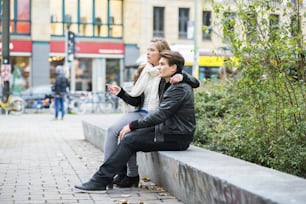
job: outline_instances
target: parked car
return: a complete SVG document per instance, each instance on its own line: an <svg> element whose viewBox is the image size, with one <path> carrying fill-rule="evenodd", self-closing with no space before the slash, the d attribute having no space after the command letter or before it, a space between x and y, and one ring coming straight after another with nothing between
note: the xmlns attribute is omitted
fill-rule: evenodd
<svg viewBox="0 0 306 204"><path fill-rule="evenodd" d="M33 108L38 109L45 108L49 108L50 105L53 97L52 88L52 84L46 84L48 85L43 85L35 86L31 87L26 90L22 92L21 91L20 97L21 97L25 100L26 104L25 108Z"/></svg>

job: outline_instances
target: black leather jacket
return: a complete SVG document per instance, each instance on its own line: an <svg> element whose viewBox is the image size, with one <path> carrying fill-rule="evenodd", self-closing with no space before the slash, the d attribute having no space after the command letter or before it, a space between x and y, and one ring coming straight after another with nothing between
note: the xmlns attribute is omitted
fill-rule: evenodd
<svg viewBox="0 0 306 204"><path fill-rule="evenodd" d="M155 126L155 142L179 142L191 144L195 130L196 124L195 120L194 103L194 99L193 90L191 86L184 82L179 83L171 85L165 83L165 90L163 95L161 98L160 104L156 111L147 115L142 119L137 120L130 123L131 130L148 127Z"/></svg>
<svg viewBox="0 0 306 204"><path fill-rule="evenodd" d="M137 97L133 97L128 94L122 87L121 90L117 96L127 103L133 106L138 107L138 109L141 109L144 101L144 94L141 94L141 95ZM188 84L193 88L197 88L200 86L200 82L194 77L188 74L187 72L183 71L182 72L183 78L182 82L186 82ZM163 79L162 78L159 84L159 96L160 98L163 94L165 85L165 80Z"/></svg>

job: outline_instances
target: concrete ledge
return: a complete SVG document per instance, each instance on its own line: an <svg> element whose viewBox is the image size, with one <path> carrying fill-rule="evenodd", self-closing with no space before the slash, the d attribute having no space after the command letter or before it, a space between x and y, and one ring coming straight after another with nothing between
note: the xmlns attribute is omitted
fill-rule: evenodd
<svg viewBox="0 0 306 204"><path fill-rule="evenodd" d="M139 165L140 175L147 176L152 179L155 183L161 186L186 204L237 204L241 203L254 204L268 204L272 203L287 204L306 204L306 180L302 178L290 175L241 160L194 146L192 146L186 151L175 152L171 151L166 151L147 153L138 153L137 157ZM95 145L103 151L104 138L106 133L107 127L102 127L89 121L83 121L83 126L85 139Z"/></svg>

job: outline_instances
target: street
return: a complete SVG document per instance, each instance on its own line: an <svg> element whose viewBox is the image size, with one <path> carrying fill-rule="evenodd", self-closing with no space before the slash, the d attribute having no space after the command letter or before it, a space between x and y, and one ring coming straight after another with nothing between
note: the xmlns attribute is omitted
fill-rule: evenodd
<svg viewBox="0 0 306 204"><path fill-rule="evenodd" d="M116 187L112 190L108 190L105 194L95 194L77 193L73 187L75 184L79 184L88 180L100 165L103 158L103 152L84 140L81 120L88 118L101 118L101 122L111 124L118 116L118 114L82 115L66 115L64 120L53 121L53 116L49 113L28 113L19 116L9 115L0 115L0 203L103 203L107 204L112 203L144 203L148 204L159 203L181 203L172 196L167 194L163 189L156 186L151 182L145 182L142 180L139 188L130 188L122 189Z"/></svg>

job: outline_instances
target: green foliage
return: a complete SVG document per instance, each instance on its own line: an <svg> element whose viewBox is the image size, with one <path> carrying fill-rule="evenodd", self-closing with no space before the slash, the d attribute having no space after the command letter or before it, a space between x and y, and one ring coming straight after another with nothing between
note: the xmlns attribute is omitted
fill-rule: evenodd
<svg viewBox="0 0 306 204"><path fill-rule="evenodd" d="M234 56L240 60L237 68L241 73L241 78L235 81L231 81L224 84L206 84L196 93L197 129L194 143L198 145L255 163L306 178L306 94L305 77L306 63L304 41L299 26L292 26L291 22L281 21L278 26L269 27L269 21L275 17L267 15L278 11L285 17L300 16L298 10L290 4L278 9L270 5L269 0L260 0L249 4L237 3L238 10L232 11L224 5L214 4L214 10L221 19L225 12L235 12L241 23L238 30L235 26L235 31L245 33L240 35L232 30L225 36L232 49ZM251 16L253 21L247 20ZM250 30L250 24L254 27ZM255 12L257 16L251 15Z"/></svg>
<svg viewBox="0 0 306 204"><path fill-rule="evenodd" d="M259 91L249 95L244 92L240 81L235 82L219 83L206 83L195 94L195 103L197 126L194 142L195 145L207 148L211 150L220 152L264 166L290 173L297 176L306 177L306 142L305 138L306 128L305 108L302 110L297 110L289 105L285 107L279 108L276 100L271 97L269 92L263 91ZM304 112L303 119L297 123L292 119L292 113ZM279 117L281 111L281 117Z"/></svg>

